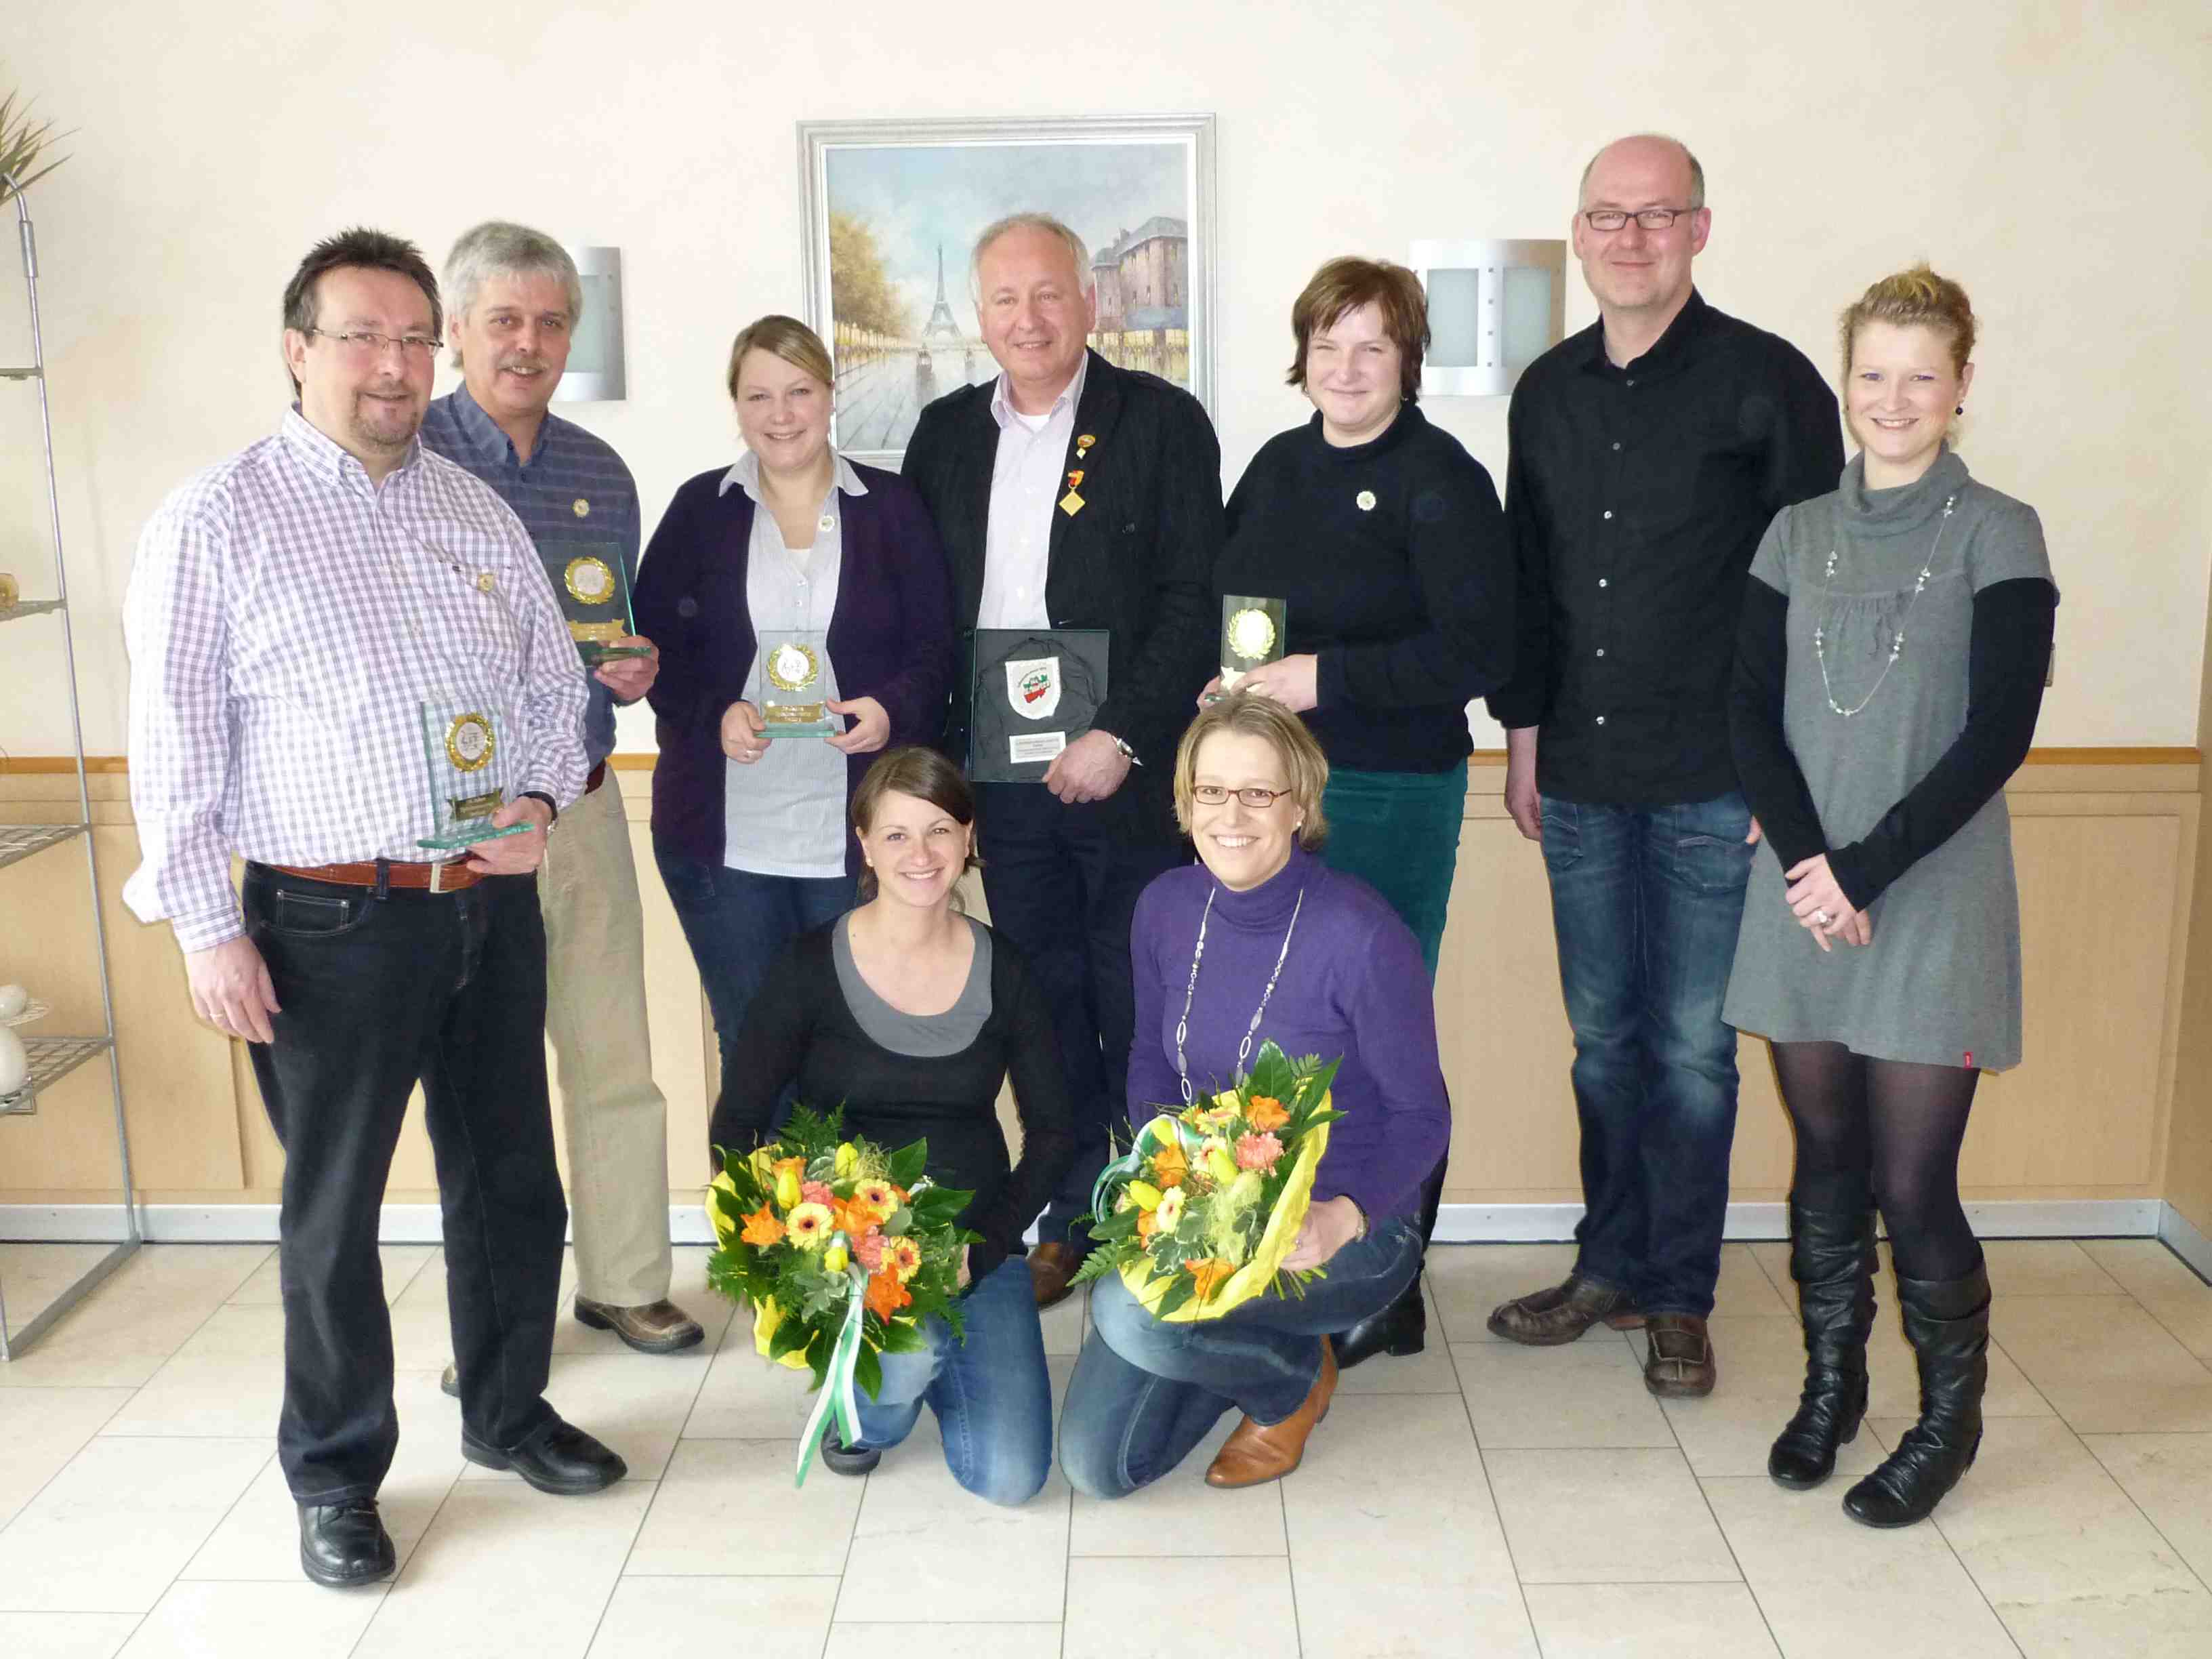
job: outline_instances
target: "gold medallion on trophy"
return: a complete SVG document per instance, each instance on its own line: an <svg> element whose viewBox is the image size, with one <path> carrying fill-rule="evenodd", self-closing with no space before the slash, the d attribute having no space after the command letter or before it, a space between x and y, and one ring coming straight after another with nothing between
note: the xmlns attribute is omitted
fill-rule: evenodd
<svg viewBox="0 0 2212 1659"><path fill-rule="evenodd" d="M472 772L481 769L491 761L496 745L493 727L489 717L481 713L469 712L454 716L445 732L445 750L452 764L461 772Z"/></svg>
<svg viewBox="0 0 2212 1659"><path fill-rule="evenodd" d="M1263 609L1249 607L1237 611L1230 619L1225 635L1231 652L1238 659L1247 660L1266 660L1272 652L1277 637L1274 623Z"/></svg>
<svg viewBox="0 0 2212 1659"><path fill-rule="evenodd" d="M798 641L787 641L779 643L769 654L764 669L770 683L782 691L800 691L812 688L819 673L819 661L812 647Z"/></svg>
<svg viewBox="0 0 2212 1659"><path fill-rule="evenodd" d="M594 605L604 605L611 601L617 590L613 570L605 562L596 556L588 555L571 559L564 570L564 584L568 593L580 603Z"/></svg>

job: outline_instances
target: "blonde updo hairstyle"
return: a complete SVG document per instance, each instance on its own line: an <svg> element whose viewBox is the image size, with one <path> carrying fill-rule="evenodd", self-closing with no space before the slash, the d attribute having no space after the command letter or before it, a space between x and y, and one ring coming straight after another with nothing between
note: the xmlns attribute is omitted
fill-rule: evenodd
<svg viewBox="0 0 2212 1659"><path fill-rule="evenodd" d="M1324 842L1328 830L1322 804L1330 768L1324 754L1299 717L1270 697L1255 691L1231 691L1204 708L1184 733L1178 746L1174 773L1174 802L1178 824L1186 835L1192 831L1195 804L1194 793L1198 750L1206 738L1220 732L1261 738L1271 744L1280 759L1289 783L1289 797L1304 820L1297 834L1299 846L1310 853Z"/></svg>
<svg viewBox="0 0 2212 1659"><path fill-rule="evenodd" d="M1927 326L1948 339L1954 374L1963 375L1972 356L1978 327L1968 296L1960 283L1935 272L1924 261L1880 280L1839 314L1839 333L1844 380L1850 383L1856 333L1867 323L1881 322L1899 327Z"/></svg>

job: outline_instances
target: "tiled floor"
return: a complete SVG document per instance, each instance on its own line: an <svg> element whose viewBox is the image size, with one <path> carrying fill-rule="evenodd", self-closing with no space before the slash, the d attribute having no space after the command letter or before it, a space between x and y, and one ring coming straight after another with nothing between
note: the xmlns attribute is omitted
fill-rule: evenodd
<svg viewBox="0 0 2212 1659"><path fill-rule="evenodd" d="M1841 1486L1790 1494L1764 1477L1765 1448L1794 1402L1801 1360L1781 1246L1729 1246L1714 1329L1723 1374L1711 1400L1659 1405L1640 1386L1640 1339L1600 1331L1566 1349L1526 1351L1490 1340L1483 1319L1496 1300L1560 1276L1565 1247L1439 1247L1431 1257L1431 1349L1351 1372L1301 1471L1279 1486L1220 1494L1202 1485L1206 1450L1163 1485L1116 1506L1075 1499L1059 1479L1020 1511L969 1500L945 1474L930 1422L864 1483L817 1473L794 1492L790 1459L805 1405L798 1376L767 1366L703 1291L703 1251L679 1251L679 1298L713 1318L704 1349L653 1359L565 1322L554 1365L554 1401L625 1454L633 1479L592 1498L553 1499L460 1461L456 1408L435 1388L445 1352L442 1262L431 1248L387 1249L404 1439L383 1497L404 1566L392 1585L329 1592L299 1577L292 1511L271 1453L282 1339L272 1254L264 1247L148 1247L27 1357L0 1369L0 1656L653 1656L709 1651L800 1659L1089 1659L1089 1656L1620 1656L1720 1659L1745 1656L2212 1656L2212 1291L2153 1241L1999 1243L1988 1247L1996 1302L1988 1431L1979 1463L1929 1526L1876 1534L1840 1516ZM1872 1418L1842 1462L1846 1477L1869 1468L1916 1409L1912 1374L1885 1281ZM1079 1300L1047 1317L1056 1383L1064 1386L1084 1328Z"/></svg>

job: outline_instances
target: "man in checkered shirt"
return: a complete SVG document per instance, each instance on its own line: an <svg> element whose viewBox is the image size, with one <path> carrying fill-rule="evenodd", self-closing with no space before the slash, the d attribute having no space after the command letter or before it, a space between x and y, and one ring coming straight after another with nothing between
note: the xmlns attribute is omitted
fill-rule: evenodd
<svg viewBox="0 0 2212 1659"><path fill-rule="evenodd" d="M545 945L533 877L557 811L581 793L586 680L526 531L491 489L419 444L441 319L434 276L411 243L361 228L318 244L285 289L283 349L298 400L276 432L173 492L143 533L125 607L131 659L130 774L143 858L124 894L141 919L171 922L198 1014L244 1042L287 1161L280 1227L286 1382L277 1450L300 1515L301 1565L316 1583L345 1586L388 1577L397 1563L375 1501L398 1442L392 1336L377 1249L379 1208L410 1091L420 1081L440 1178L449 1304L462 1379L462 1455L557 1494L600 1490L627 1473L619 1455L561 1419L545 1399L567 1212L554 1158L544 1050ZM526 828L438 863L418 843L438 830L424 705L489 716L490 781L505 794L490 823ZM246 861L242 901L229 876L233 854Z"/></svg>

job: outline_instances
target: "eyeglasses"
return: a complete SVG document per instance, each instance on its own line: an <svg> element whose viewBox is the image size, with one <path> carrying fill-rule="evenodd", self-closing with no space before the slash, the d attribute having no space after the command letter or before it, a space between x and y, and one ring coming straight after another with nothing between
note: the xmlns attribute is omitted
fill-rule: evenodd
<svg viewBox="0 0 2212 1659"><path fill-rule="evenodd" d="M1267 810L1277 800L1288 795L1291 792L1254 787L1232 790L1218 785L1194 785L1192 791L1193 798L1198 803L1209 805L1224 805L1232 793L1245 805L1256 810Z"/></svg>
<svg viewBox="0 0 2212 1659"><path fill-rule="evenodd" d="M325 337L351 355L366 359L380 358L393 344L401 348L403 356L416 355L434 357L441 343L434 337L414 335L394 336L366 330L335 331L310 327L302 331L303 334Z"/></svg>
<svg viewBox="0 0 2212 1659"><path fill-rule="evenodd" d="M1603 233L1613 233L1624 228L1632 217L1640 228L1650 232L1669 229L1677 218L1698 210L1692 208L1648 208L1632 212L1617 210L1585 210L1582 216L1593 230Z"/></svg>

